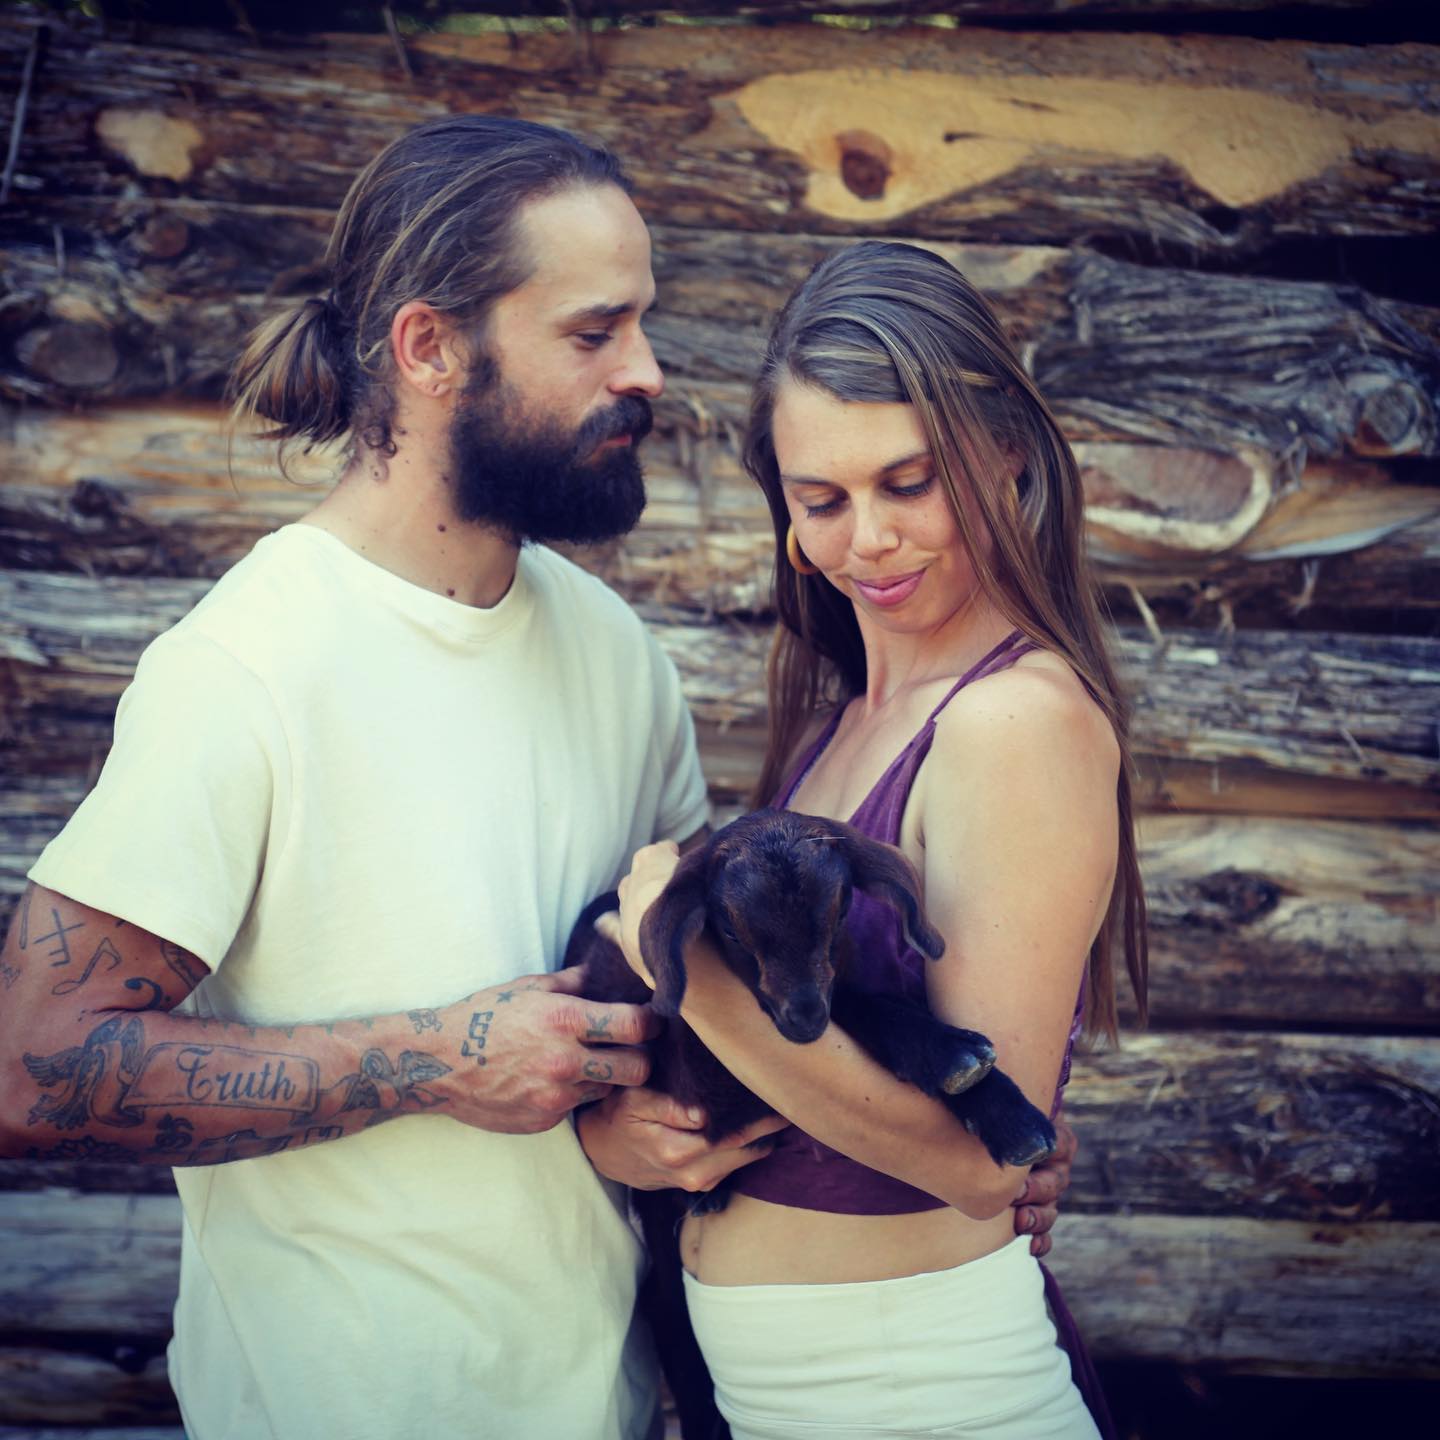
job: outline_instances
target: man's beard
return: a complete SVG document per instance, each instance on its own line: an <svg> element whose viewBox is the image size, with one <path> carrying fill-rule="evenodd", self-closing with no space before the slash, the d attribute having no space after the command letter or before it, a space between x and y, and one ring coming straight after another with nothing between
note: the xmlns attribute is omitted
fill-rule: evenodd
<svg viewBox="0 0 1440 1440"><path fill-rule="evenodd" d="M637 523L646 499L641 467L635 447L651 428L653 416L646 398L622 395L613 405L592 414L574 431L555 421L526 422L514 391L498 378L493 363L481 362L461 399L450 428L452 491L458 519L497 529L518 543L561 541L590 544L627 533ZM629 435L632 443L596 450L601 441Z"/></svg>

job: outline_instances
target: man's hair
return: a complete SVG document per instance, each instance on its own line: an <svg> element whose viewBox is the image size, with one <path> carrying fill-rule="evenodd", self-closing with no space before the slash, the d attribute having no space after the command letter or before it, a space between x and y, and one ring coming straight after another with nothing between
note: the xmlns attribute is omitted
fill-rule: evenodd
<svg viewBox="0 0 1440 1440"><path fill-rule="evenodd" d="M281 468L291 445L309 448L348 436L385 455L395 453L391 429L395 402L389 336L393 316L405 304L421 300L455 323L474 354L492 303L527 282L533 267L518 243L518 217L524 204L575 187L614 185L629 194L630 186L614 156L564 131L519 119L468 115L431 121L394 140L359 173L339 210L324 260L329 290L267 320L256 329L231 376L229 393L236 425L271 422L263 438L280 441Z"/></svg>

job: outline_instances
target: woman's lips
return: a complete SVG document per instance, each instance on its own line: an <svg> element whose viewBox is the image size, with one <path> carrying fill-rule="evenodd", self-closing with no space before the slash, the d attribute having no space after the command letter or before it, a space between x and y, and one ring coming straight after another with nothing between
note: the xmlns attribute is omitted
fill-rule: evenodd
<svg viewBox="0 0 1440 1440"><path fill-rule="evenodd" d="M871 581L852 580L863 599L871 604L884 608L898 606L910 597L918 586L924 574L923 570L891 579Z"/></svg>

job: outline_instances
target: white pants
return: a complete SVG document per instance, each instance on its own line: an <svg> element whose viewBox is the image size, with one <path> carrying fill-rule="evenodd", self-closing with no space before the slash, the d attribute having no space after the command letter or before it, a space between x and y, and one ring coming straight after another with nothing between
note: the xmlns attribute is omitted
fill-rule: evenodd
<svg viewBox="0 0 1440 1440"><path fill-rule="evenodd" d="M1039 1264L1029 1253L1029 1237L1019 1237L996 1252L950 1270L880 1281L842 1284L712 1286L684 1276L692 1324L715 1383L717 1404L736 1440L800 1440L804 1437L933 1437L972 1440L1099 1440L1095 1425L1071 1379L1070 1366L1046 1310Z"/></svg>

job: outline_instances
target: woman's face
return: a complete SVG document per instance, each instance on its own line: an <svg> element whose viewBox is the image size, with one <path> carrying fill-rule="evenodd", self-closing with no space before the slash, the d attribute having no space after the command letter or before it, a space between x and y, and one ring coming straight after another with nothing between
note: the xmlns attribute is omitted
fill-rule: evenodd
<svg viewBox="0 0 1440 1440"><path fill-rule="evenodd" d="M912 405L846 402L821 389L788 380L779 389L773 416L773 437L783 491L797 542L805 557L867 617L889 631L924 632L941 626L971 601L979 581L939 479L918 417Z"/></svg>

